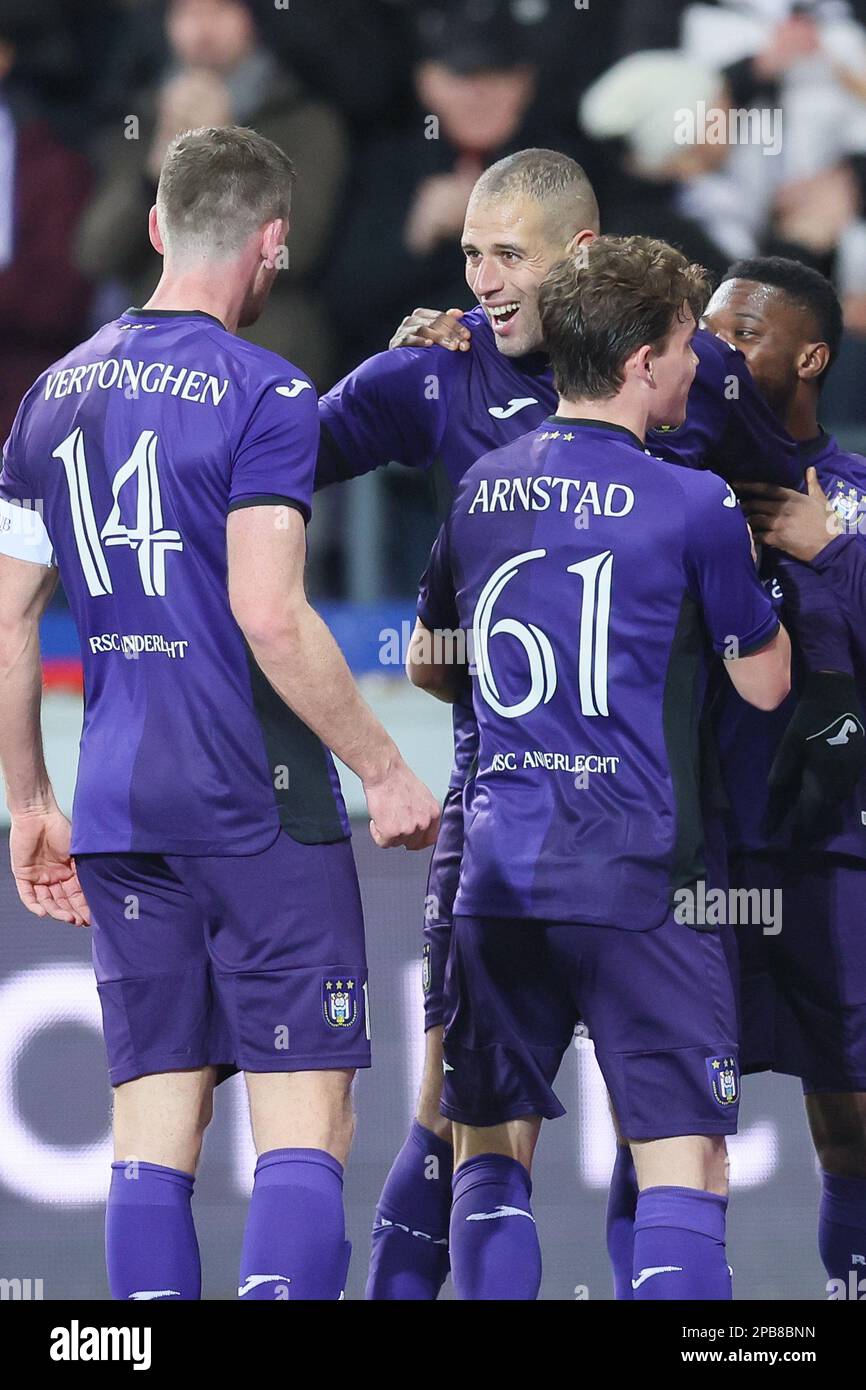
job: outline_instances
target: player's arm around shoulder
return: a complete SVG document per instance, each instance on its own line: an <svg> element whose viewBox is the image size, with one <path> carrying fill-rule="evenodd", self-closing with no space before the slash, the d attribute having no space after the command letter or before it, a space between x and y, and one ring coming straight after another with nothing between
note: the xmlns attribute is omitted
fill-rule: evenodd
<svg viewBox="0 0 866 1390"><path fill-rule="evenodd" d="M773 483L797 487L801 468L794 443L757 387L747 362L741 351L708 330L701 329L693 341L699 360L695 389L696 397L700 394L707 420L713 420L717 438L707 440L712 469L731 481L751 476Z"/></svg>
<svg viewBox="0 0 866 1390"><path fill-rule="evenodd" d="M713 647L723 660L728 675L743 700L762 710L774 710L787 696L791 687L791 642L758 576L751 535L732 488L712 473L683 476L682 483L688 489L685 513L685 562L690 584L699 601Z"/></svg>
<svg viewBox="0 0 866 1390"><path fill-rule="evenodd" d="M468 351L471 346L471 334L468 328L460 322L466 312L456 307L445 311L418 307L403 319L388 345L391 350L402 347L426 348L430 346L439 345L450 351Z"/></svg>
<svg viewBox="0 0 866 1390"><path fill-rule="evenodd" d="M423 470L430 467L437 456L446 427L455 360L454 355L439 347L432 353L413 347L394 351L383 351L365 360L319 399L319 416L322 430L315 489L362 475L393 462Z"/></svg>

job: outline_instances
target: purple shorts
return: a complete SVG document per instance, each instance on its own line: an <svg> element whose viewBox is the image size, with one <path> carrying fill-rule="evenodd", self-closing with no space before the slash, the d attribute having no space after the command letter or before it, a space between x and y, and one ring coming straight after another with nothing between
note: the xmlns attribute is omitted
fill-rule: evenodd
<svg viewBox="0 0 866 1390"><path fill-rule="evenodd" d="M736 1132L739 1082L734 989L722 939L718 932L699 932L672 919L647 932L506 918L456 917L446 983L445 1077L442 1113L456 1122L483 1128L528 1114L552 1119L566 1113L551 1087L579 1019L586 1022L624 1136L636 1140Z"/></svg>
<svg viewBox="0 0 866 1390"><path fill-rule="evenodd" d="M93 916L92 945L112 1085L147 1074L217 1065L221 1079L235 1071L272 1072L368 1067L370 1063L366 960L362 911L351 841L307 846L281 831L269 849L254 855L196 857L142 854L78 856L76 867Z"/></svg>
<svg viewBox="0 0 866 1390"><path fill-rule="evenodd" d="M450 788L445 796L437 839L430 862L425 900L422 969L426 1030L444 1024L444 990L446 967L452 929L452 912L458 886L464 839L463 788Z"/></svg>
<svg viewBox="0 0 866 1390"><path fill-rule="evenodd" d="M766 935L760 925L740 926L736 933L740 959L743 1072L770 1070L802 1078L805 1092L866 1092L866 865L851 857L799 854L795 857L746 855L733 857L730 870L731 886L781 893L781 931Z"/></svg>

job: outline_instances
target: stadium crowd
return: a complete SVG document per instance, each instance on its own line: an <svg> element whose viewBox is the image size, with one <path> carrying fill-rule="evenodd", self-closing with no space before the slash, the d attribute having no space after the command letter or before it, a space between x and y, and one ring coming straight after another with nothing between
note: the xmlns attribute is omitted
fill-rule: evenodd
<svg viewBox="0 0 866 1390"><path fill-rule="evenodd" d="M712 5L676 0L112 0L0 0L0 429L5 437L23 392L46 366L113 313L144 301L158 278L159 260L147 242L146 219L166 145L183 128L232 122L250 125L288 150L299 171L289 266L251 338L301 364L322 390L388 341L398 322L416 305L471 307L458 242L470 189L484 166L519 147L551 146L581 161L598 191L606 230L664 237L718 276L737 257L770 253L794 255L833 277L843 300L847 329L837 372L825 395L824 416L835 428L866 428L866 402L857 382L866 363L866 0L719 0ZM340 594L342 512L329 497L313 575L318 590ZM411 534L415 480L388 484ZM418 567L393 562L387 580L398 591L412 588Z"/></svg>

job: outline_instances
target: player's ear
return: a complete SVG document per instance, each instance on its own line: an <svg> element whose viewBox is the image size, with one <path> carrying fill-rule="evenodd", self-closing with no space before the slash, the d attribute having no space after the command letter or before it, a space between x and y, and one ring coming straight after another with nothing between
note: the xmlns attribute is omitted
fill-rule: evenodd
<svg viewBox="0 0 866 1390"><path fill-rule="evenodd" d="M575 257L580 249L586 248L597 239L598 233L593 230L588 228L584 228L575 233L569 242L566 251L568 257Z"/></svg>
<svg viewBox="0 0 866 1390"><path fill-rule="evenodd" d="M165 253L165 249L159 226L156 204L150 210L148 223L149 237L152 245L157 252L163 257Z"/></svg>
<svg viewBox="0 0 866 1390"><path fill-rule="evenodd" d="M801 353L798 363L798 374L800 379L812 382L821 377L826 371L829 364L830 356L829 346L822 342L806 344Z"/></svg>
<svg viewBox="0 0 866 1390"><path fill-rule="evenodd" d="M629 370L633 371L638 380L645 384L654 386L653 367L653 349L651 345L646 344L637 349L625 363L626 374Z"/></svg>
<svg viewBox="0 0 866 1390"><path fill-rule="evenodd" d="M270 270L284 262L286 254L286 239L288 232L288 220L279 218L271 221L263 227L261 249L263 262Z"/></svg>

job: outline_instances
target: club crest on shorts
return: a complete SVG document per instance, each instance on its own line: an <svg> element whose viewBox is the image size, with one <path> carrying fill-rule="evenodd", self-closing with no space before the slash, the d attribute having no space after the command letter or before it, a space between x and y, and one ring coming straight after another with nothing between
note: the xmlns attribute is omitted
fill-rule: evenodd
<svg viewBox="0 0 866 1390"><path fill-rule="evenodd" d="M429 942L425 942L423 947L422 956L422 984L424 995L429 994L432 981L431 954L431 947Z"/></svg>
<svg viewBox="0 0 866 1390"><path fill-rule="evenodd" d="M323 979L323 1010L325 1021L334 1028L352 1027L357 1018L357 982L351 978L331 976Z"/></svg>
<svg viewBox="0 0 866 1390"><path fill-rule="evenodd" d="M729 1056L707 1058L706 1065L711 1087L715 1100L722 1106L734 1105L739 1099L739 1075L736 1059Z"/></svg>

